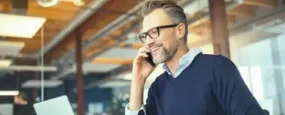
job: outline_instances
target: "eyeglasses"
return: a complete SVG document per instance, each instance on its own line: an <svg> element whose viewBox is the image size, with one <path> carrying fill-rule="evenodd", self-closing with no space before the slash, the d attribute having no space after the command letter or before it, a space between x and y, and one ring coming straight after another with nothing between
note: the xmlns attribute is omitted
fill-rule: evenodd
<svg viewBox="0 0 285 115"><path fill-rule="evenodd" d="M151 39L153 39L157 38L160 34L160 31L158 30L165 28L170 28L175 27L179 24L174 24L170 25L167 25L159 26L152 28L146 32L139 34L138 37L142 43L145 43L147 38L148 35Z"/></svg>

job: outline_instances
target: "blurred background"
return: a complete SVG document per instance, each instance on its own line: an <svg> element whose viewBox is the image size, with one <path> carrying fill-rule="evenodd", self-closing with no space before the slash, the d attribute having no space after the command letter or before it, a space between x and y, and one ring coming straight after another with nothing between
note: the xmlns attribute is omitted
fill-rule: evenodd
<svg viewBox="0 0 285 115"><path fill-rule="evenodd" d="M139 12L145 0L0 0L0 115L12 115L12 110L14 101L13 97L24 91L27 95L26 101L31 104L64 95L68 95L67 96L75 113L82 111L87 115L124 115L124 108L128 102L130 89L132 61L136 55L137 51L142 45L136 37L140 31L142 19ZM214 6L208 2L212 0L176 0L184 9L188 17L189 28L188 45L191 48L201 48L204 54L219 54L217 43L226 43L230 47L223 47L231 53L227 56L231 58L238 67L244 80L251 91L262 107L268 110L273 115L285 115L285 44L285 0L225 0L225 6L219 8L223 8L226 12L226 17L218 15L209 15ZM211 20L220 18L227 20L220 24L229 28L225 32L228 42L220 42L219 39L212 37L214 35L211 24ZM160 64L151 75L145 86L145 99L150 85L157 76L163 72ZM219 28L216 22L215 29Z"/></svg>

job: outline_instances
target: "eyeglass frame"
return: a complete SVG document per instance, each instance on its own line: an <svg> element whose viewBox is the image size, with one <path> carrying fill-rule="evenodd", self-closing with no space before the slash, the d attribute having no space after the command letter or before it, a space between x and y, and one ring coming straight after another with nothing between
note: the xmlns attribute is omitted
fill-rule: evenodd
<svg viewBox="0 0 285 115"><path fill-rule="evenodd" d="M154 27L150 29L146 32L140 33L138 36L138 37L141 42L142 43L146 43L144 42L143 42L142 38L139 37L143 34L146 34L145 40L146 38L147 40L147 36L149 36L149 38L153 39L157 38L158 37L160 36L160 29L167 28L172 28L177 26L180 24L171 24L169 25L165 25ZM156 29L158 35L157 36L157 37L155 37L155 38L150 35L149 33L152 29Z"/></svg>

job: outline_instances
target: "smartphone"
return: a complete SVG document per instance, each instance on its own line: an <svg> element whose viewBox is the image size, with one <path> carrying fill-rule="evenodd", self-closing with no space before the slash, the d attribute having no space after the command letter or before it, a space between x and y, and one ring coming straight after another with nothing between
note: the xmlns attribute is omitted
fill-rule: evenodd
<svg viewBox="0 0 285 115"><path fill-rule="evenodd" d="M146 58L145 58L148 63L152 66L155 67L156 66L154 62L153 63L153 58L151 54L152 53L145 53L149 56Z"/></svg>

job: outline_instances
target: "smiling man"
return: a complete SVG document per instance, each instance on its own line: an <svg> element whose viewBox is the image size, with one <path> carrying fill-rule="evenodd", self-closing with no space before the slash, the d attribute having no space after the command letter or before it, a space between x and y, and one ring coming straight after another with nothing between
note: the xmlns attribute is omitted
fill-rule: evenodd
<svg viewBox="0 0 285 115"><path fill-rule="evenodd" d="M264 115L263 111L243 81L239 72L235 65L228 59L222 56L208 55L202 54L199 49L188 49L187 44L187 31L188 33L186 17L182 8L172 1L163 1L148 1L143 7L142 12L144 19L142 33L138 36L144 46L139 51L133 62L131 90L130 101L126 109L126 115L135 115L139 114L146 115ZM162 63L165 72L159 76L157 78L150 87L146 104L147 105L143 105L143 92L145 81L154 69L154 67L145 60L149 56L147 53L150 53L153 58L152 60L156 65Z"/></svg>

